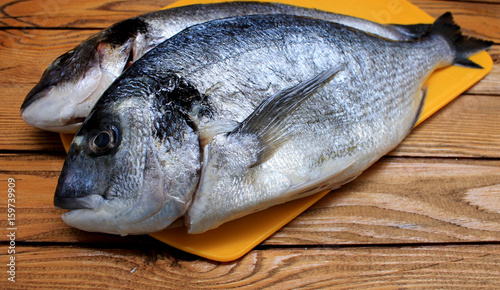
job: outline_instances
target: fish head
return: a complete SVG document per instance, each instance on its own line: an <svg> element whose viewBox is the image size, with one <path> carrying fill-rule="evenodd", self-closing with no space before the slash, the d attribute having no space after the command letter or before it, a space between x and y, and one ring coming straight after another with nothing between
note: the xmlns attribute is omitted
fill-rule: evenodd
<svg viewBox="0 0 500 290"><path fill-rule="evenodd" d="M61 216L68 225L87 231L125 235L150 233L164 229L184 214L188 207L198 182L201 165L198 134L178 111L159 108L151 99L150 86L139 88L130 82L131 89L123 88L124 95L117 98L112 102L103 102L99 101L75 137L70 149L57 185L54 201L56 207L72 210ZM144 96L129 97L144 92Z"/></svg>
<svg viewBox="0 0 500 290"><path fill-rule="evenodd" d="M27 95L21 107L21 115L25 122L33 126L44 130L65 133L73 133L77 132L99 97L121 73L127 64L131 49L130 41L120 45L116 45L106 42L103 37L103 33L98 33L73 49L65 53L52 62L44 72L39 81Z"/></svg>

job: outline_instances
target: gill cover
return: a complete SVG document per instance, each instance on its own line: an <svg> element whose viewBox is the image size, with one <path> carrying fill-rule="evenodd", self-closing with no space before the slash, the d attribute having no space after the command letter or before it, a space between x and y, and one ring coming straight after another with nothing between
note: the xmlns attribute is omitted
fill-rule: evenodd
<svg viewBox="0 0 500 290"><path fill-rule="evenodd" d="M132 80L127 80L113 90L109 90L100 100L76 136L71 147L57 186L54 203L58 207L72 210L63 215L63 220L69 225L83 230L124 235L150 233L166 228L186 211L199 179L200 163L200 152L198 134L186 115L182 105L188 105L181 100L188 91L183 81L174 77L169 86L161 88L156 80L145 76L138 76Z"/></svg>

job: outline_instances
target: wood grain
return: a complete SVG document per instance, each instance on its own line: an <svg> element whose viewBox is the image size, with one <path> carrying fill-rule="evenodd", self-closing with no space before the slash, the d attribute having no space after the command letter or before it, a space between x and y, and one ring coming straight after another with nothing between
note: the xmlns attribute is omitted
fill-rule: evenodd
<svg viewBox="0 0 500 290"><path fill-rule="evenodd" d="M496 158L500 157L500 113L500 96L462 95L436 113L413 130L396 149L388 154L392 156L433 157L449 157L453 158L458 157Z"/></svg>
<svg viewBox="0 0 500 290"><path fill-rule="evenodd" d="M95 32L120 20L163 7L172 0L123 1L119 0L93 0L82 2L63 0L0 0L0 81L2 108L0 112L0 190L7 189L7 178L16 178L16 283L7 282L6 266L0 280L0 289L136 288L276 288L281 289L304 288L368 288L499 289L500 239L500 70L500 0L445 1L411 0L418 6L435 17L450 10L467 34L490 39L497 42L489 52L495 63L492 73L418 127L393 151L351 183L331 193L241 259L226 264L208 261L172 248L147 236L123 237L85 232L70 228L59 218L64 211L53 207L52 198L65 157L58 134L32 129L20 119L19 108L27 92L33 87L48 64ZM6 265L11 257L7 253L8 243L6 218L0 218L0 263ZM7 200L0 199L0 209L5 213Z"/></svg>
<svg viewBox="0 0 500 290"><path fill-rule="evenodd" d="M16 284L0 279L0 286L16 289L34 288L39 289L95 288L148 289L166 288L171 289L221 289L246 287L252 289L271 288L275 289L318 288L385 288L393 288L476 289L480 288L495 289L500 287L500 277L497 272L500 261L500 245L455 245L450 246L392 247L318 248L304 248L266 249L254 250L238 261L223 263L179 257L171 248L139 249L82 248L69 246L21 247L16 255L19 267ZM1 262L8 261L4 255Z"/></svg>
<svg viewBox="0 0 500 290"><path fill-rule="evenodd" d="M0 8L1 15L0 24L6 27L47 27L70 28L76 27L81 28L104 28L118 21L141 14L157 10L175 1L169 0L160 1L156 0L128 1L109 0L105 1L93 0L82 2L59 0L46 1L42 0L12 1L6 0ZM420 0L411 2L420 8L435 17L439 16L448 10L457 15L457 22L462 23L468 23L466 30L474 33L478 36L486 36L485 31L491 31L496 33L495 42L500 38L499 30L500 26L498 19L500 14L500 10L496 2L484 2L455 1L451 6L449 1Z"/></svg>
<svg viewBox="0 0 500 290"><path fill-rule="evenodd" d="M54 27L71 28L75 27L82 28L104 28L116 22L145 13L158 10L176 1L173 0L153 0L131 1L109 0L103 1L97 0L81 1L59 0L40 0L14 1L4 0L0 8L1 15L0 24L7 27Z"/></svg>
<svg viewBox="0 0 500 290"><path fill-rule="evenodd" d="M468 90L466 93L470 94L474 94L499 95L500 93L500 45L493 45L488 51L488 52L492 59L494 64L491 72L483 79L478 83Z"/></svg>
<svg viewBox="0 0 500 290"><path fill-rule="evenodd" d="M32 86L37 83L47 66L59 56L68 51L85 40L92 35L101 30L29 30L8 29L4 30L0 30L0 84L30 85L23 88L22 99L28 93Z"/></svg>
<svg viewBox="0 0 500 290"><path fill-rule="evenodd" d="M455 21L461 26L463 31L468 35L489 39L498 43L500 38L500 14L498 2L486 3L482 3L466 1L444 1L422 0L416 0L411 2L432 16L436 18L438 17L447 11L450 11L454 16Z"/></svg>
<svg viewBox="0 0 500 290"><path fill-rule="evenodd" d="M422 243L484 241L500 241L500 203L492 204L500 187L500 163L496 161L487 161L443 159L404 159L384 158L373 166L354 181L331 193L310 208L267 241L270 244L355 244Z"/></svg>

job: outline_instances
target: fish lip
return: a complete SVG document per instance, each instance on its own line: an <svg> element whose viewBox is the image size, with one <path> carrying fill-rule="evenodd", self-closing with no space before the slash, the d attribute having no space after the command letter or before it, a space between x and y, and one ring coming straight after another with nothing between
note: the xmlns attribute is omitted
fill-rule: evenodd
<svg viewBox="0 0 500 290"><path fill-rule="evenodd" d="M35 86L27 95L22 105L21 106L21 113L23 113L25 109L35 102L41 99L51 92L55 87L55 85L47 85L49 86L45 86L42 90L39 86Z"/></svg>
<svg viewBox="0 0 500 290"><path fill-rule="evenodd" d="M76 197L63 197L56 194L54 197L54 205L56 208L73 210L82 209L96 210L101 206L105 199L102 196L94 194L82 197L74 198Z"/></svg>
<svg viewBox="0 0 500 290"><path fill-rule="evenodd" d="M26 123L30 125L43 130L56 132L59 133L76 133L86 119L86 116L74 116L66 121L61 119L56 115L60 112L55 112L55 114L41 117L37 115L40 111L40 102L43 102L53 91L57 87L54 85L50 85L41 90L34 88L32 89L25 99L20 109L21 116Z"/></svg>

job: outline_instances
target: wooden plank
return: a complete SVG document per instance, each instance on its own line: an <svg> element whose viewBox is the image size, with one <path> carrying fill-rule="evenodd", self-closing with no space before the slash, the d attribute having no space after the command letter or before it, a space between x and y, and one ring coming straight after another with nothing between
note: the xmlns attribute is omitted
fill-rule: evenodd
<svg viewBox="0 0 500 290"><path fill-rule="evenodd" d="M105 0L107 1L92 0L79 3L66 0L36 0L20 1L6 0L1 11L0 26L9 27L59 27L66 28L71 27L104 28L118 21L141 14L157 10L175 1L169 0L164 1L148 0L139 2L131 1ZM436 17L449 10L456 15L459 23L469 23L467 29L478 36L487 35L485 31L499 31L500 25L498 20L500 9L496 3L461 1L453 1L451 5L449 1L419 0L410 1L423 10ZM500 35L497 34L495 40L499 39Z"/></svg>
<svg viewBox="0 0 500 290"><path fill-rule="evenodd" d="M206 260L180 256L168 248L149 248L126 249L55 246L36 247L20 246L16 248L16 283L8 281L6 272L0 282L0 287L4 289L60 289L68 287L109 289L122 288L130 289L159 288L180 289L205 288L234 288L238 287L288 289L305 288L423 288L430 287L436 289L448 288L471 289L483 288L496 289L500 288L500 277L497 272L500 261L500 245L456 245L451 246L395 247L325 248L312 248L268 249L254 250L236 262L218 263ZM2 264L7 264L9 258L6 254L6 246L0 250Z"/></svg>
<svg viewBox="0 0 500 290"><path fill-rule="evenodd" d="M23 1L3 0L1 12L0 25L6 27L71 27L104 28L116 22L145 13L158 10L176 1L173 0L164 0L160 1L156 0L131 1L111 0L90 0L82 2L63 0L33 0Z"/></svg>
<svg viewBox="0 0 500 290"><path fill-rule="evenodd" d="M421 124L411 132L397 148L388 154L392 156L431 157L457 157L496 158L500 157L500 113L500 96L492 96L462 95L443 108Z"/></svg>
<svg viewBox="0 0 500 290"><path fill-rule="evenodd" d="M491 57L493 61L493 68L491 72L487 76L477 83L465 93L470 94L499 95L500 93L500 45L493 45L488 51L488 53Z"/></svg>
<svg viewBox="0 0 500 290"><path fill-rule="evenodd" d="M0 84L12 84L19 85L30 84L23 89L22 96L23 98L38 81L44 71L52 61L62 54L70 50L93 34L100 30L29 30L7 29L5 30L0 30Z"/></svg>
<svg viewBox="0 0 500 290"><path fill-rule="evenodd" d="M498 43L500 35L500 8L499 2L489 3L484 3L465 1L445 1L423 0L411 0L412 3L432 16L436 18L448 11L450 11L454 16L455 21L461 26L463 31L468 35L489 39Z"/></svg>
<svg viewBox="0 0 500 290"><path fill-rule="evenodd" d="M265 242L269 245L286 245L307 244L311 245L421 243L486 241L500 241L500 160L413 159L403 158L383 158L353 182L327 196ZM5 154L0 156L0 188L7 188L7 178L15 178L18 195L16 201L18 237L21 241L40 242L101 242L109 236L85 233L68 227L61 221L60 215L66 211L53 208L52 200L63 159L62 155L37 155ZM127 243L135 240L123 240L113 236L113 241ZM0 208L6 209L7 200L0 200ZM7 220L0 220L0 227L7 228ZM0 236L0 241L6 241L6 236Z"/></svg>
<svg viewBox="0 0 500 290"><path fill-rule="evenodd" d="M322 199L268 240L266 244L362 244L458 242L479 241L500 241L500 164L498 160L488 161L444 159L399 159L385 158L378 162L355 180Z"/></svg>

